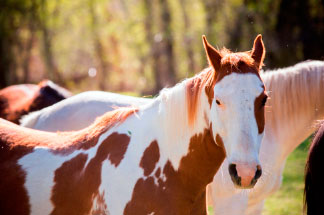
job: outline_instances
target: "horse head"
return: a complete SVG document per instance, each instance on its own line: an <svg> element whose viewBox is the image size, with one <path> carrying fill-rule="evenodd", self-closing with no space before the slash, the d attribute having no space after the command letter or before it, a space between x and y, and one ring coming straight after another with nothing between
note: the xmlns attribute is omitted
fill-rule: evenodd
<svg viewBox="0 0 324 215"><path fill-rule="evenodd" d="M264 85L259 74L264 61L265 50L261 35L255 39L252 51L233 53L226 49L221 50L217 50L208 43L205 36L203 36L203 42L211 71L205 89L208 99L209 107L208 109L210 130L216 143L224 147L229 164L228 169L234 184L240 188L250 188L255 185L262 172L258 155L262 138L264 133L264 108L267 98Z"/></svg>

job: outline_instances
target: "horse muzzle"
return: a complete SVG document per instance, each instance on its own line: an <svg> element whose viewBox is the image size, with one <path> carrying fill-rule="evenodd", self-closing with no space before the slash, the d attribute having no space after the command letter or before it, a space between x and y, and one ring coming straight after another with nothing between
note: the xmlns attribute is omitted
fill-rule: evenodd
<svg viewBox="0 0 324 215"><path fill-rule="evenodd" d="M229 173L234 184L237 188L244 189L248 189L253 188L262 174L262 170L260 165L256 165L252 166L244 164L237 164L231 163L229 166Z"/></svg>

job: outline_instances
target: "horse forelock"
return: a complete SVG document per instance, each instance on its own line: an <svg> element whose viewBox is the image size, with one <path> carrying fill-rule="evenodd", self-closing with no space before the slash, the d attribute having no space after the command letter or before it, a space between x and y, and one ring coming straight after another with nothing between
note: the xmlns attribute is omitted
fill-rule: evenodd
<svg viewBox="0 0 324 215"><path fill-rule="evenodd" d="M250 52L240 52L234 53L229 50L225 48L224 47L221 51L220 49L220 53L222 57L221 62L221 67L223 67L227 65L231 65L229 66L232 67L238 68L240 63L244 63L243 62L249 66L254 67L254 61L250 55Z"/></svg>

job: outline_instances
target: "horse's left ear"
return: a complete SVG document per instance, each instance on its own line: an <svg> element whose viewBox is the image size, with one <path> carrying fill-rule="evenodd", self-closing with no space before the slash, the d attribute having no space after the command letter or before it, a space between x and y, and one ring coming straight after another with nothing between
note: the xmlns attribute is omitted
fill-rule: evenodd
<svg viewBox="0 0 324 215"><path fill-rule="evenodd" d="M263 43L261 34L259 34L254 41L253 50L252 48L251 56L254 60L256 65L260 70L263 65L263 63L265 55L265 50L264 43Z"/></svg>

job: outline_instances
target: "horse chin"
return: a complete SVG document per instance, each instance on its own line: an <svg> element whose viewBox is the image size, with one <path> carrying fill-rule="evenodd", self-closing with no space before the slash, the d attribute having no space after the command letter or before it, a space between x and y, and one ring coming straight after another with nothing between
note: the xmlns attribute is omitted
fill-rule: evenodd
<svg viewBox="0 0 324 215"><path fill-rule="evenodd" d="M254 188L254 187L257 182L257 180L255 179L253 179L250 184L246 186L242 186L241 184L236 184L238 183L233 182L235 188L240 189L250 189Z"/></svg>

